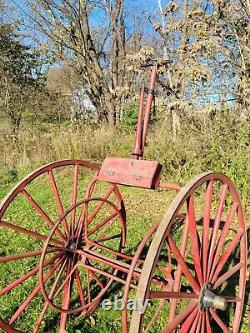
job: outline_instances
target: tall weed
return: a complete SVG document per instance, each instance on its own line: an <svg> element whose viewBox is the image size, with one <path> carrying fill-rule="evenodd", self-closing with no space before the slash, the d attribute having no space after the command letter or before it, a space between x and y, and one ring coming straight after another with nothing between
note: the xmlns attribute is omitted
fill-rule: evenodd
<svg viewBox="0 0 250 333"><path fill-rule="evenodd" d="M249 116L242 117L238 111L217 112L214 116L205 113L185 115L181 120L181 130L175 142L172 134L171 119L166 119L165 123L157 122L151 127L148 137L148 145L145 150L146 158L160 161L164 165L163 177L169 181L173 181L183 185L196 174L210 170L225 173L235 182L244 201L246 206L249 206L250 196L250 120ZM14 142L8 134L8 127L1 123L0 151L2 157L0 161L0 171L5 172L11 170L12 173L21 168L31 170L40 165L56 160L74 158L84 159L99 163L108 155L129 157L135 132L124 128L96 127L65 124L63 125L41 124L32 126L26 125L21 130L19 140Z"/></svg>

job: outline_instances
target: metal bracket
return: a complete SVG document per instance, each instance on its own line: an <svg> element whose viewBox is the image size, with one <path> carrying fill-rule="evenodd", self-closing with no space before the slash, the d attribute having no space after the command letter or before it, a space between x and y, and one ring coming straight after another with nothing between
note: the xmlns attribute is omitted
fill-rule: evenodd
<svg viewBox="0 0 250 333"><path fill-rule="evenodd" d="M146 94L150 94L154 95L155 93L155 89L149 88L150 87L146 87L145 86L144 91Z"/></svg>
<svg viewBox="0 0 250 333"><path fill-rule="evenodd" d="M108 169L106 172L107 175L110 176L114 176L116 173L114 170Z"/></svg>
<svg viewBox="0 0 250 333"><path fill-rule="evenodd" d="M132 176L135 180L139 180L142 179L143 176L138 172L135 172Z"/></svg>

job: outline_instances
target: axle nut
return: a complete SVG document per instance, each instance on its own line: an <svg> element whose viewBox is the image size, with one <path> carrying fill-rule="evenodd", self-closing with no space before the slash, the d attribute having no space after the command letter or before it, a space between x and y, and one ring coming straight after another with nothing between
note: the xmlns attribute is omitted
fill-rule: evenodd
<svg viewBox="0 0 250 333"><path fill-rule="evenodd" d="M204 311L209 308L212 308L220 310L225 311L227 307L227 303L225 298L218 296L211 291L208 287L209 286L205 286L200 296L200 307L201 311Z"/></svg>

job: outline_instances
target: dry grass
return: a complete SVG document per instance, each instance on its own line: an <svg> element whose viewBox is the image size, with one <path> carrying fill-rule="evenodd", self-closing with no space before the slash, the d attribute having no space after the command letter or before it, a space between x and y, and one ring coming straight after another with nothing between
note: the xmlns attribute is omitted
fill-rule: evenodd
<svg viewBox="0 0 250 333"><path fill-rule="evenodd" d="M248 119L243 120L234 113L222 113L212 119L207 116L187 116L182 121L182 131L174 143L173 138L170 119L162 125L158 121L149 134L148 146L145 152L146 158L160 161L164 169L164 176L167 180L183 185L197 174L210 170L225 173L235 182L243 199L248 216L250 217L249 205L250 195L249 183L250 179L250 166L249 162L250 150L249 142L250 132L250 123ZM21 170L30 171L41 165L57 160L75 158L89 160L100 164L107 155L126 157L130 156L134 133L122 128L98 127L79 125L71 125L66 123L62 125L52 124L25 125L21 128L18 142L14 142L8 133L8 128L6 124L1 124L0 150L1 154L0 167L0 172L16 172Z"/></svg>
<svg viewBox="0 0 250 333"><path fill-rule="evenodd" d="M1 126L0 150L2 157L0 163L0 170L7 170L26 167L28 168L32 165L34 167L56 160L74 158L85 159L97 162L101 162L106 155L111 153L115 154L118 149L121 154L124 147L124 155L126 155L126 144L124 144L124 139L126 142L126 135L119 132L115 129L103 127L99 128L94 128L86 126L75 126L66 124L64 125L54 125L24 126L20 132L19 140L14 143L8 132L7 126Z"/></svg>

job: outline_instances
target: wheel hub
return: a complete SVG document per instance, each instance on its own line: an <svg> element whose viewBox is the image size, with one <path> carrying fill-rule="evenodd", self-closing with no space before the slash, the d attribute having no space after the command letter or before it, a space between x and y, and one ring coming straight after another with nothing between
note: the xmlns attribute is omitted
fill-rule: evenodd
<svg viewBox="0 0 250 333"><path fill-rule="evenodd" d="M77 237L73 237L71 238L67 241L67 242L65 246L66 250L68 249L69 250L68 252L72 254L73 253L69 251L72 250L81 250L85 244L84 241L80 241Z"/></svg>
<svg viewBox="0 0 250 333"><path fill-rule="evenodd" d="M212 308L224 311L226 310L227 304L226 299L222 297L218 296L212 292L211 287L210 285L205 285L202 291L200 296L199 301L200 310L203 312L210 308Z"/></svg>
<svg viewBox="0 0 250 333"><path fill-rule="evenodd" d="M78 244L77 239L78 238L74 237L70 239L69 239L66 245L66 248L69 249L73 250L77 249L77 242Z"/></svg>

